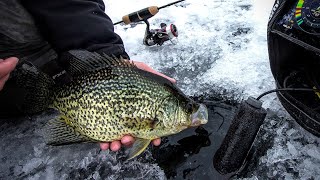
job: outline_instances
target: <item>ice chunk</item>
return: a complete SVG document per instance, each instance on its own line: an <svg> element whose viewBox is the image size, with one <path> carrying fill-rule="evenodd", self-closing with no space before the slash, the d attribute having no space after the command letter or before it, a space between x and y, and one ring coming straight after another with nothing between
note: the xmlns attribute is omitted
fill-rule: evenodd
<svg viewBox="0 0 320 180"><path fill-rule="evenodd" d="M27 174L33 170L39 167L43 162L44 161L40 158L33 158L30 160L23 166L22 171Z"/></svg>
<svg viewBox="0 0 320 180"><path fill-rule="evenodd" d="M296 156L298 155L298 152L294 145L289 142L287 142L287 146L289 151L291 154L291 155Z"/></svg>
<svg viewBox="0 0 320 180"><path fill-rule="evenodd" d="M286 132L287 136L290 136L296 132L298 130L292 129L291 129Z"/></svg>
<svg viewBox="0 0 320 180"><path fill-rule="evenodd" d="M313 158L314 158L320 161L320 155L319 148L314 146L311 147L311 148L307 150L307 154Z"/></svg>

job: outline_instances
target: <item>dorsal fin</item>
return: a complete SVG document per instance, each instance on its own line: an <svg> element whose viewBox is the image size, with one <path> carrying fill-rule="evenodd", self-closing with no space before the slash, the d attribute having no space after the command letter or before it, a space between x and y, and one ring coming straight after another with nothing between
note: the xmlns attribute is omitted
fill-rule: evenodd
<svg viewBox="0 0 320 180"><path fill-rule="evenodd" d="M109 56L105 54L101 54L94 52L90 52L86 50L71 50L67 52L71 55L69 58L70 65L70 69L69 69L72 75L84 73L88 72L102 68L109 67L127 67L136 68L136 66L130 61L126 60L121 57L120 58L112 57Z"/></svg>

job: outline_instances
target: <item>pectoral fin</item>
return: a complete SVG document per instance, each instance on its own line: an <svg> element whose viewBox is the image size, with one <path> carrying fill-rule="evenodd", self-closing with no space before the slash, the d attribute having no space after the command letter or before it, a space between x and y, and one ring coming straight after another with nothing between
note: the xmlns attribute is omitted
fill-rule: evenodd
<svg viewBox="0 0 320 180"><path fill-rule="evenodd" d="M137 138L134 144L133 145L133 146L130 150L128 160L133 158L139 155L147 148L151 141L150 139L145 139Z"/></svg>
<svg viewBox="0 0 320 180"><path fill-rule="evenodd" d="M46 125L44 131L44 137L47 145L58 145L75 143L80 142L87 142L91 140L87 137L82 135L78 132L77 132L70 126L66 123L67 121L66 117L62 116L60 116L50 120L49 121Z"/></svg>

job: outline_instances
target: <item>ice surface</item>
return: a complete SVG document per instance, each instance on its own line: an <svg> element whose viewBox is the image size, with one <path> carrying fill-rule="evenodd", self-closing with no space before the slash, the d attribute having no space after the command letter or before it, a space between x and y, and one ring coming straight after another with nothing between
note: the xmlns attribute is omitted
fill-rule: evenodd
<svg viewBox="0 0 320 180"><path fill-rule="evenodd" d="M249 96L257 96L263 92L274 88L274 81L269 67L266 36L266 27L272 2L271 0L212 0L189 0L162 10L154 17L150 19L151 28L158 28L161 22L176 24L180 33L176 44L167 41L163 46L147 47L141 44L146 26L142 22L135 25L116 26L115 31L121 36L124 41L126 49L132 59L145 62L157 70L177 79L179 87L189 95L199 95L208 94L221 99L239 101ZM0 127L0 137L2 141L0 156L0 179L6 179L6 177L29 179L166 179L163 169L153 162L149 151L145 152L146 156L130 162L123 162L123 153L100 152L97 144L79 144L52 148L44 145L40 129L49 118L47 114L28 120L4 123ZM254 158L254 162L241 177L247 179L320 179L320 140L299 127L285 112L275 95L271 94L263 98L264 106L269 109L269 114L257 138L255 145L259 150ZM114 22L119 21L123 15L153 5L160 6L172 2L172 0L137 0L133 1L123 0L106 1L106 12ZM213 140L210 146L219 146ZM200 156L208 156L200 152Z"/></svg>
<svg viewBox="0 0 320 180"><path fill-rule="evenodd" d="M124 39L125 46L132 59L145 62L154 68L171 76L178 80L178 84L187 94L191 95L209 93L213 92L221 97L219 98L240 100L249 96L257 96L263 92L275 88L271 72L269 67L266 37L266 26L272 2L271 0L260 3L256 1L244 0L239 0L225 1L221 0L211 1L207 0L201 1L189 0L178 5L163 9L154 17L149 20L152 28L158 28L160 23L164 22L168 24L173 23L178 27L179 35L177 44L174 45L168 42L163 46L159 47L147 47L142 44L143 37L146 25L142 23L131 28L131 25L121 26L119 25L115 27L115 31ZM148 5L163 5L170 2L169 0L159 2L155 1L145 1L141 0L130 2L118 0L120 1L105 1L107 9L106 11L114 22L119 21L123 15L145 7ZM264 106L277 110L281 109L275 94L263 99L265 101ZM128 5L123 8L122 4Z"/></svg>
<svg viewBox="0 0 320 180"><path fill-rule="evenodd" d="M146 162L143 158L150 159L150 152L144 153L145 157L129 162L123 161L124 157L124 153L111 153L108 151L100 151L97 144L76 144L68 146L53 147L45 145L41 134L40 130L44 123L54 115L46 112L43 115L35 116L28 120L12 119L0 127L0 133L2 141L0 149L0 179L30 179L41 180L46 179L50 180L57 179L105 179L107 178L111 180L120 179L131 179L135 178L140 179L165 179L164 172L155 164L150 161Z"/></svg>
<svg viewBox="0 0 320 180"><path fill-rule="evenodd" d="M274 144L272 148L268 149L266 154L261 158L259 162L259 166L256 172L260 172L265 173L268 178L284 179L318 179L320 176L319 155L319 140L312 135L302 130L297 124L292 121L283 121L276 129L280 131L272 132L274 130L270 128L265 128L274 137ZM256 176L260 176L257 173Z"/></svg>
<svg viewBox="0 0 320 180"><path fill-rule="evenodd" d="M173 23L177 25L179 32L178 44L167 43L160 47L146 47L142 43L145 27L144 23L138 24L132 28L130 25L124 26L116 26L115 30L124 40L125 46L132 59L145 62L154 68L178 80L178 84L188 95L214 94L223 99L239 101L250 96L256 96L275 87L269 66L266 34L268 21L271 8L274 1L270 0L265 1L237 0L217 0L213 1L205 0L200 1L194 0L188 0L182 4L161 10L157 15L150 20L151 28L158 28L160 22ZM264 135L260 138L271 138L271 144L275 143L266 152L259 161L257 170L250 175L254 178L306 179L310 178L316 179L320 177L319 146L317 138L307 133L298 126L285 111L274 93L263 98L265 108L269 109L275 115L283 117L283 122L279 124L280 120L268 117L263 128ZM114 22L118 21L123 15L145 7L149 5L163 5L170 2L170 0L160 1L141 0L128 2L124 0L106 1L107 6L106 11ZM128 5L123 8L123 4Z"/></svg>
<svg viewBox="0 0 320 180"><path fill-rule="evenodd" d="M160 22L173 23L177 25L179 32L179 37L176 46L169 43L161 47L146 47L141 44L145 29L145 24L139 24L133 28L126 26L116 26L115 30L124 40L126 48L132 59L146 62L156 69L166 73L177 79L184 91L190 94L202 93L214 90L220 90L220 94L228 97L230 93L234 91L241 92L243 97L250 95L255 96L266 90L273 88L273 80L269 69L266 39L266 29L267 17L254 19L255 12L251 1L244 0L230 1L203 1L189 0L179 5L167 8L162 10L154 17L150 19L151 28L158 28ZM119 20L123 13L132 12L136 9L140 9L149 4L165 4L171 1L145 1L140 3L123 1L111 2L106 1L108 9L107 10L114 21ZM116 13L118 3L121 4L127 4L132 10L126 10ZM142 5L140 8L138 4Z"/></svg>

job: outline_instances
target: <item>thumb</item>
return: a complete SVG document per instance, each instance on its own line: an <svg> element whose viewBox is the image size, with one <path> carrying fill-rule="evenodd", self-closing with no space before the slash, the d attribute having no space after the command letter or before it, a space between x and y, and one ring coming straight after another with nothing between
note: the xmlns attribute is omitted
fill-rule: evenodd
<svg viewBox="0 0 320 180"><path fill-rule="evenodd" d="M18 62L18 59L14 57L10 57L12 58L8 58L4 60L1 60L0 58L0 78L2 78L6 76L12 71L13 71Z"/></svg>
<svg viewBox="0 0 320 180"><path fill-rule="evenodd" d="M157 75L161 76L167 79L173 83L176 83L176 80L161 73L153 69L149 66L146 64L142 62L134 61L132 61L138 68L143 70L146 71L150 72Z"/></svg>

